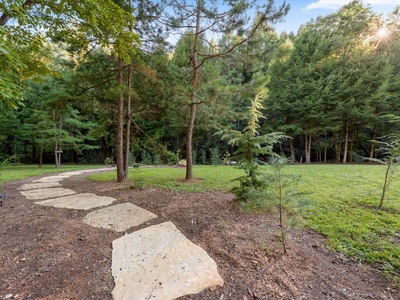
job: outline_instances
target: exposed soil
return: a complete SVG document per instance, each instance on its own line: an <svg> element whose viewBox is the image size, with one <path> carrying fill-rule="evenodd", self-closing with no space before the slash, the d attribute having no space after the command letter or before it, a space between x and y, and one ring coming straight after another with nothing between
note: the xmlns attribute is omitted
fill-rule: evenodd
<svg viewBox="0 0 400 300"><path fill-rule="evenodd" d="M241 299L400 299L400 291L372 265L361 264L344 258L327 250L323 236L305 228L291 231L288 240L288 254L283 256L278 234L278 227L275 218L264 214L255 215L242 213L232 204L232 194L219 192L192 194L186 194L155 189L143 190L132 189L126 184L92 182L81 176L74 176L61 182L64 187L80 192L89 192L116 198L121 202L130 202L157 214L158 218L137 227L132 228L126 233L167 221L172 221L185 236L204 249L214 259L225 282L223 287L204 291L199 294L182 297L179 299L214 299L218 300ZM83 219L88 212L54 208L37 205L21 196L17 188L33 179L4 184L6 197L0 210L0 300L7 295L13 299L44 299L48 300L85 299L112 300L113 280L111 273L111 261L112 241L124 234L96 228L84 224Z"/></svg>

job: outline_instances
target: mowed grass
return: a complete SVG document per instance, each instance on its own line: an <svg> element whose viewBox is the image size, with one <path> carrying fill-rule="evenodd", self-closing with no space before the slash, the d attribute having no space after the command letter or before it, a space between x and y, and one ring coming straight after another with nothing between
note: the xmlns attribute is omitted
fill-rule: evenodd
<svg viewBox="0 0 400 300"><path fill-rule="evenodd" d="M193 172L195 180L188 182L184 180L186 172L185 168L175 167L142 167L130 169L128 178L132 183L133 186L143 188L158 187L158 188L191 193L196 192L213 191L218 190L229 191L236 183L232 181L239 176L243 175L243 171L233 167L221 166L195 166ZM97 174L89 177L93 180L100 181L108 181L116 179L116 171Z"/></svg>
<svg viewBox="0 0 400 300"><path fill-rule="evenodd" d="M9 166L0 166L0 183L6 182L8 181L19 180L34 176L48 174L64 172L78 170L82 170L100 168L104 168L104 165L63 165L59 168L57 168L53 165L44 165L40 168L36 165L11 165Z"/></svg>
<svg viewBox="0 0 400 300"><path fill-rule="evenodd" d="M387 193L383 209L377 208L381 194L385 171L385 167L380 165L288 165L283 170L283 174L301 174L300 180L295 187L299 192L306 193L312 204L304 216L309 227L322 234L328 238L328 246L348 257L365 262L377 263L383 271L396 277L400 278L400 177L393 181ZM142 167L130 170L129 179L133 185L144 188L155 187L184 192L197 192L217 190L229 191L233 186L238 184L234 179L243 175L243 171L234 167L222 166L195 166L193 170L194 177L201 180L188 183L181 180L185 177L185 168L154 167ZM90 176L94 180L108 181L116 178L116 172L109 172ZM267 172L273 172L272 168L266 166Z"/></svg>

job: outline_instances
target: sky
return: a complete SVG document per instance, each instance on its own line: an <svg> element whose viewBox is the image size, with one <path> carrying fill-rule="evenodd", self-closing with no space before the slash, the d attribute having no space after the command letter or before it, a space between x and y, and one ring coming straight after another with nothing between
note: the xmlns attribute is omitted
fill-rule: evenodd
<svg viewBox="0 0 400 300"><path fill-rule="evenodd" d="M334 12L344 5L350 2L350 0L286 0L286 2L290 4L291 8L287 16L285 17L283 22L275 25L276 30L278 34L284 31L289 32L293 31L296 34L300 26L319 16L324 16ZM370 5L374 12L386 14L394 10L396 5L400 5L400 0L364 0L363 2ZM284 0L276 0L276 5L280 5Z"/></svg>

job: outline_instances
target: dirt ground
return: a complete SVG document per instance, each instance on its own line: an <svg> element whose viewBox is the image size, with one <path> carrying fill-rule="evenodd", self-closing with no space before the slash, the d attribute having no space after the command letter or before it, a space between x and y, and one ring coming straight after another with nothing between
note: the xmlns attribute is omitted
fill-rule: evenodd
<svg viewBox="0 0 400 300"><path fill-rule="evenodd" d="M254 299L400 299L400 291L373 266L355 262L328 251L325 238L306 228L290 231L287 255L283 255L277 234L278 226L274 217L261 214L255 215L242 213L232 204L232 194L219 192L192 194L186 194L155 189L143 190L132 189L126 184L90 182L82 175L63 180L62 186L80 192L93 192L97 194L116 198L121 202L130 202L157 214L158 218L122 233L117 233L84 224L83 219L88 212L54 208L37 205L21 196L17 190L23 183L31 182L33 178L21 181L8 183L3 186L6 197L0 210L0 299L38 299L47 300L86 299L111 300L112 283L111 264L112 241L120 236L145 227L171 220L185 236L204 249L216 261L219 271L225 282L223 287L206 290L196 295L184 296L179 299L247 300Z"/></svg>

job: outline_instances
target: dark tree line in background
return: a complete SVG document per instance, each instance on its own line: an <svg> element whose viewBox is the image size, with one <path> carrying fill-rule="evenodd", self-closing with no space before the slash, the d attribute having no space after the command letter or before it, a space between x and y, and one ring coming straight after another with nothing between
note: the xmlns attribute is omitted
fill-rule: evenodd
<svg viewBox="0 0 400 300"><path fill-rule="evenodd" d="M185 157L188 163L210 164L211 153L232 154L235 150L214 133L223 130L243 130L247 123L246 113L261 81L268 90L263 100L265 118L260 122L259 135L280 131L291 137L276 146L274 150L297 162L352 162L378 156L376 139L398 131L400 110L400 8L387 16L379 16L359 1L353 1L336 12L303 25L297 34L276 34L272 25L287 13L288 6L275 7L272 0L255 15L257 1L233 1L221 11L217 1L197 1L189 3L173 1L175 7L166 1L87 1L82 5L70 0L55 3L51 1L4 1L0 6L0 68L0 162L14 155L23 163L92 163L115 162L118 167L118 181L125 180L128 166L135 161L173 164ZM172 33L180 33L176 45L169 48L167 36ZM32 29L41 27L48 30L37 32ZM187 173L187 179L192 178L191 169Z"/></svg>

